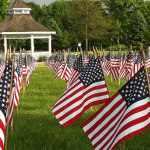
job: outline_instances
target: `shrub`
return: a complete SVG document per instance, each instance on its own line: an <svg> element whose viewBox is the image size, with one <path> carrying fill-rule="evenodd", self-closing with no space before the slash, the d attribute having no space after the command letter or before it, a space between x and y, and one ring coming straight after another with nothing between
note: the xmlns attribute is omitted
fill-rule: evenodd
<svg viewBox="0 0 150 150"><path fill-rule="evenodd" d="M40 56L38 60L40 62L41 62L45 61L46 57L47 56Z"/></svg>

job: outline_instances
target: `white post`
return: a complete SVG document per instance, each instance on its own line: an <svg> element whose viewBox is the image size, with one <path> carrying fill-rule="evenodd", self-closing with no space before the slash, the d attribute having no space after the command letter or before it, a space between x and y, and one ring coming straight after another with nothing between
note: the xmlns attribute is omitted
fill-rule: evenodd
<svg viewBox="0 0 150 150"><path fill-rule="evenodd" d="M34 39L32 34L31 37L31 53L33 57L34 49Z"/></svg>
<svg viewBox="0 0 150 150"><path fill-rule="evenodd" d="M48 49L51 56L51 34L48 39Z"/></svg>
<svg viewBox="0 0 150 150"><path fill-rule="evenodd" d="M4 36L4 56L6 59L7 47L7 39L5 34Z"/></svg>
<svg viewBox="0 0 150 150"><path fill-rule="evenodd" d="M11 39L9 39L9 49L11 52Z"/></svg>

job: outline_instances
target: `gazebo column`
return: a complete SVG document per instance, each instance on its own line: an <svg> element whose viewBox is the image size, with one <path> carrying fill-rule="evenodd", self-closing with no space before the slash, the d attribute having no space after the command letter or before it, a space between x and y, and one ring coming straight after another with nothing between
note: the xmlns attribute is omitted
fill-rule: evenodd
<svg viewBox="0 0 150 150"><path fill-rule="evenodd" d="M11 39L9 39L9 49L11 52Z"/></svg>
<svg viewBox="0 0 150 150"><path fill-rule="evenodd" d="M48 41L48 49L50 53L51 56L51 38L52 40L51 36L49 36Z"/></svg>
<svg viewBox="0 0 150 150"><path fill-rule="evenodd" d="M34 49L34 38L32 34L31 37L31 53L33 57Z"/></svg>
<svg viewBox="0 0 150 150"><path fill-rule="evenodd" d="M5 34L4 36L4 57L6 57L7 49L7 39Z"/></svg>

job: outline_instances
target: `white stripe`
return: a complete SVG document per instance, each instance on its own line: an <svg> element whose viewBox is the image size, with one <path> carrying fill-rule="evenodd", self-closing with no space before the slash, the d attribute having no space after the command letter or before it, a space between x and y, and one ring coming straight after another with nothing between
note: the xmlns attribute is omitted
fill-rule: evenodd
<svg viewBox="0 0 150 150"><path fill-rule="evenodd" d="M78 97L80 96L86 91L97 85L97 83L100 85L102 85L106 82L102 81L101 82L97 82L93 84L92 84L88 87L85 89L81 91L80 91L74 95L69 99L68 99L56 107L54 106L59 102L63 100L68 96L72 94L72 93L84 85L82 83L77 86L72 90L69 92L68 93L69 88L63 95L56 103L53 107L55 107L52 111L53 112L54 112L61 108L67 104L72 100L73 100ZM73 84L70 88L75 85L79 82L80 82L78 79L77 81L73 83Z"/></svg>
<svg viewBox="0 0 150 150"><path fill-rule="evenodd" d="M69 92L68 91L71 87L77 84L79 84L77 83L81 81L77 80L78 81L74 82L72 86L67 90L65 92L61 98L56 102L52 109L52 112L54 112L61 108L62 106L68 104L66 103L70 102L70 99L69 99L65 101L61 104L56 107L55 106L55 105L64 99L78 89L84 85L82 83L77 86L74 86L76 87ZM76 94L72 97L72 99L76 97L78 96L76 95L82 95L80 93L82 92L80 92Z"/></svg>
<svg viewBox="0 0 150 150"><path fill-rule="evenodd" d="M59 118L64 115L69 111L78 106L88 97L94 94L95 93L99 93L107 91L107 88L105 88L101 89L103 88L99 89L93 90L92 91L85 95L84 96L84 97L71 105L62 111L58 114L57 113L56 118ZM68 116L61 121L62 125L65 121L66 122L77 115L78 114L83 110L85 106L86 106L92 102L97 101L99 101L103 99L109 98L109 97L108 93L107 95L100 96L91 98L92 99L89 99L85 102L83 103L82 107L79 108L79 109ZM84 91L86 91L92 88L92 87L96 87L98 83L99 84L98 86L102 84L103 83L105 82L103 81L100 83L101 82L97 82L93 84L92 84L88 87L82 91L78 93L79 95L76 94L74 98L74 96L69 99L69 103L72 100L76 99L76 98L84 93L86 92ZM62 107L61 105L60 109Z"/></svg>
<svg viewBox="0 0 150 150"><path fill-rule="evenodd" d="M62 120L61 119L60 124L63 124L72 118L73 118L80 113L81 113L85 106L86 106L92 102L97 101L101 99L100 95L99 97L95 97L91 99L90 99L84 103L82 107L81 107L76 111L71 114ZM68 108L72 108L73 108L78 105L78 101L77 104L75 102L74 106L70 105L73 106ZM103 96L103 99L110 98L108 97L110 96L107 95ZM59 118L57 114L56 117L57 118ZM60 117L64 114L58 114L61 115ZM82 102L83 101L79 102L82 103ZM66 112L68 111L66 110L65 110ZM70 110L72 109L68 109Z"/></svg>
<svg viewBox="0 0 150 150"><path fill-rule="evenodd" d="M117 128L117 132L116 129L114 135L111 139L110 141L109 139L111 138L107 139L106 137L105 143L106 142L109 140L109 143L108 142L105 148L105 149L109 149L108 148L111 144L111 147L117 143L118 141L119 140L126 135L131 133L139 129L141 129L136 127L138 125L132 126L136 129L134 129L131 127L122 132L118 137L117 135L117 139L116 136L116 135L120 130L121 128L131 121L132 121L140 117L145 116L145 114L149 113L150 112L150 108L148 108L148 109L141 112L139 112L135 114L132 115L125 120L123 121L119 127L119 129L118 126L117 125L118 130ZM132 110L138 106L141 106L145 104L149 101L149 97L147 100L147 97L144 101L142 100L135 103L130 106L123 115L122 117L123 119L126 115L127 114ZM102 145L98 145L97 149L99 149L101 146ZM115 139L116 137L115 141L113 143L114 137ZM121 118L120 121L122 120ZM119 126L119 123L118 124ZM146 124L147 126L147 123Z"/></svg>
<svg viewBox="0 0 150 150"><path fill-rule="evenodd" d="M121 121L122 116L125 110L123 110L117 117L116 115L115 121L114 119L112 123L111 121L111 125L110 123L108 127L107 125L107 128L96 137L92 142L93 145L99 141L99 139L100 139L104 136L105 136L106 133L109 133L108 135L99 146L102 147L103 145L104 144L105 144L116 131L118 127L119 124L116 125L110 133L110 129L113 127L111 126L113 126L117 123L115 122ZM110 120L111 118L115 116L118 112L119 111L127 104L125 102L123 103L108 116L105 120L106 121L104 121L98 126L97 127L89 136L89 138L91 138L99 131L101 127L105 126L105 124L107 124Z"/></svg>

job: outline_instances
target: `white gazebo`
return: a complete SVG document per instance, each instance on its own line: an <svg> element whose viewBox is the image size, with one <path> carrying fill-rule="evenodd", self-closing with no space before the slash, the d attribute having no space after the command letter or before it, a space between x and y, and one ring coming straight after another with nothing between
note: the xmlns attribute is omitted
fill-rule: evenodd
<svg viewBox="0 0 150 150"><path fill-rule="evenodd" d="M33 18L30 14L31 8L30 8L21 0L17 0L7 9L8 11L8 15L0 24L0 40L3 39L4 39L4 56L6 56L7 50L8 48L11 49L11 40L14 39L30 39L31 41L31 54L36 58L37 58L45 53L46 56L51 55L51 35L57 33L54 31L52 31L47 28L39 23L35 20ZM46 52L35 52L34 49L34 39L48 39L48 51ZM8 44L9 46L9 47L7 46Z"/></svg>

